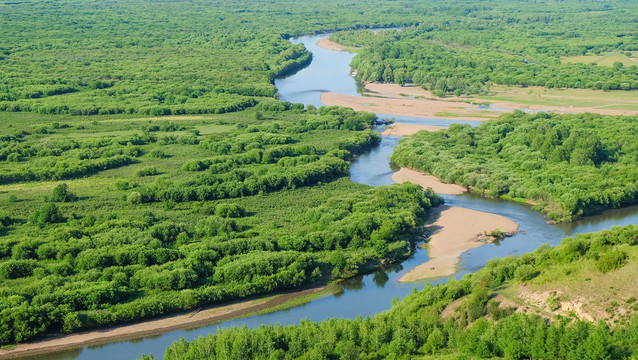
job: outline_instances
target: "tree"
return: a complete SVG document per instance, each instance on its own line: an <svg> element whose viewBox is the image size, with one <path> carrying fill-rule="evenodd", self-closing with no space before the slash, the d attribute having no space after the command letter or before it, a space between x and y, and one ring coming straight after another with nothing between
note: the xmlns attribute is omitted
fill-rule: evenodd
<svg viewBox="0 0 638 360"><path fill-rule="evenodd" d="M62 215L59 209L55 204L51 203L46 203L30 215L29 222L40 226L44 225L48 223L54 223L62 221Z"/></svg>
<svg viewBox="0 0 638 360"><path fill-rule="evenodd" d="M426 342L426 345L433 356L435 354L437 350L443 347L445 343L444 340L444 336L440 329L439 328L435 328L429 335Z"/></svg>
<svg viewBox="0 0 638 360"><path fill-rule="evenodd" d="M55 187L52 195L50 199L50 201L55 202L71 202L76 200L77 196L68 190L68 186L66 183L62 183Z"/></svg>

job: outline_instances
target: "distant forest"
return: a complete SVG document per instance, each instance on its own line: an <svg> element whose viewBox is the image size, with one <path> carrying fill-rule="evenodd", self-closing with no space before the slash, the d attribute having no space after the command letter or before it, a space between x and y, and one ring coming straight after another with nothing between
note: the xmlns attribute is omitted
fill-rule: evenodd
<svg viewBox="0 0 638 360"><path fill-rule="evenodd" d="M602 2L549 1L540 6L538 2L516 1L505 1L492 8L489 1L483 2L447 13L439 22L424 21L415 26L385 32L359 31L343 31L332 35L331 39L341 44L361 47L351 65L357 69L357 80L370 82L379 81L398 84L413 83L431 91L438 96L482 93L488 90L491 84L605 90L638 90L638 63L635 59L638 54L638 30L634 22L638 15L638 9L627 1ZM618 51L623 56L610 67L593 64L561 62L563 57L599 54Z"/></svg>

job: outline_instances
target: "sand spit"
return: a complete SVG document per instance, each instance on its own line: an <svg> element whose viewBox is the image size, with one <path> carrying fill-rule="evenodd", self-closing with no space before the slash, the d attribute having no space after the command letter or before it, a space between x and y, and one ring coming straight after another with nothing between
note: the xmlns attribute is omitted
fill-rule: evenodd
<svg viewBox="0 0 638 360"><path fill-rule="evenodd" d="M421 125L398 123L393 123L381 134L385 136L389 135L402 136L408 136L416 133L423 130L433 132L448 128L445 126L425 125Z"/></svg>
<svg viewBox="0 0 638 360"><path fill-rule="evenodd" d="M320 47L326 49L336 51L349 51L358 49L356 47L344 46L332 41L330 41L328 37L324 37L324 38L319 39L316 44Z"/></svg>
<svg viewBox="0 0 638 360"><path fill-rule="evenodd" d="M499 229L503 234L512 235L516 233L519 225L500 215L472 210L464 208L442 205L431 211L433 222L425 227L430 236L427 244L428 254L431 260L414 268L399 279L400 282L410 282L422 279L450 276L456 272L456 266L462 253L468 250L485 244L491 241L483 234L488 233L495 229Z"/></svg>
<svg viewBox="0 0 638 360"><path fill-rule="evenodd" d="M392 180L398 183L409 182L420 185L425 189L429 187L433 189L435 193L440 194L458 195L467 191L467 189L459 185L443 183L440 179L434 176L418 171L407 168L401 168L399 171L392 174Z"/></svg>

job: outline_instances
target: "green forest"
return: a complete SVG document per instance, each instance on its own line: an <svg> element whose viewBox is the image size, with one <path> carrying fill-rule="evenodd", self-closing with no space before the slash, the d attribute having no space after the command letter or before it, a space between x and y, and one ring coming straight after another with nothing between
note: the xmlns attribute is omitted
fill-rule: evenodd
<svg viewBox="0 0 638 360"><path fill-rule="evenodd" d="M638 150L636 117L606 116L592 114L564 115L542 113L530 114L516 111L510 114L503 115L497 120L483 123L477 127L452 124L449 129L432 133L421 132L400 141L391 158L400 165L432 173L445 181L459 184L490 196L516 199L530 202L554 221L571 221L607 208L615 208L638 203Z"/></svg>
<svg viewBox="0 0 638 360"><path fill-rule="evenodd" d="M618 51L629 61L638 50L638 32L635 25L638 10L627 1L618 1L610 3L578 2L543 2L542 6L536 2L506 2L493 9L483 2L478 2L474 8L458 9L463 15L452 12L446 14L452 17L436 22L423 22L411 27L381 32L344 30L330 36L337 43L361 48L351 64L357 71L356 79L370 83L377 81L400 84L413 83L431 91L437 96L486 93L491 84L527 86L539 86L549 88L576 88L602 90L638 90L638 71L636 66L617 61L611 66L599 66L595 64L561 62L561 58Z"/></svg>
<svg viewBox="0 0 638 360"><path fill-rule="evenodd" d="M54 332L72 332L95 327L117 324L244 297L265 294L356 274L407 257L412 251L412 242L430 207L442 202L434 193L423 193L419 186L406 184L372 188L347 181L350 157L378 143L379 134L367 129L376 116L343 108L304 109L296 105L274 102L275 111L259 104L259 111L199 118L174 120L109 117L51 117L61 122L42 123L42 116L12 116L5 122L13 135L3 135L0 174L3 183L0 248L0 341L4 344L22 342Z"/></svg>
<svg viewBox="0 0 638 360"><path fill-rule="evenodd" d="M166 349L164 360L253 358L260 359L464 359L491 358L524 359L625 359L635 357L638 352L638 309L635 296L627 298L608 311L617 311L621 307L628 310L622 320L611 322L600 319L594 323L580 320L575 313L565 316L518 312L514 306L503 306L499 295L510 289L552 282L564 282L574 278L599 283L609 291L631 285L638 258L638 227L628 226L564 239L561 245L555 248L545 246L522 256L491 260L483 269L443 285L428 286L396 303L386 312L370 317L353 319L331 319L320 322L301 321L300 325L268 325L255 329L239 328L225 329L189 343L182 339ZM558 307L561 299L549 298L550 309ZM612 287L607 281L612 277L619 280ZM147 360L154 357L143 356Z"/></svg>

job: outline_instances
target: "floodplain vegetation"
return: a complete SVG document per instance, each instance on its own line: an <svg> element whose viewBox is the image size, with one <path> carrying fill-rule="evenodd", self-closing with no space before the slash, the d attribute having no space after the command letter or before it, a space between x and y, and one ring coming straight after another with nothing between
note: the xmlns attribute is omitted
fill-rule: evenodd
<svg viewBox="0 0 638 360"><path fill-rule="evenodd" d="M593 114L526 114L520 111L500 116L498 120L487 122L473 128L467 125L453 125L448 129L432 133L421 132L400 141L391 158L400 165L431 173L446 181L469 187L474 191L482 192L489 196L520 200L532 203L552 220L568 222L604 209L626 206L638 203L638 142L634 139L638 136L637 117L605 116Z"/></svg>
<svg viewBox="0 0 638 360"><path fill-rule="evenodd" d="M2 135L0 172L2 200L0 252L0 343L7 344L22 342L53 333L68 333L101 326L107 326L250 296L276 292L356 274L408 256L412 250L412 240L427 217L427 210L442 200L432 193L423 193L418 186L405 184L374 188L348 181L349 159L378 143L380 135L369 129L375 114L358 113L346 108L311 108L274 101L257 105L258 110L225 115L163 119L125 118L114 116L45 118L26 114L13 114L5 123L10 135Z"/></svg>
<svg viewBox="0 0 638 360"><path fill-rule="evenodd" d="M631 225L595 233L583 234L567 238L558 247L542 246L532 253L492 260L481 270L445 284L434 286L429 285L394 303L390 310L371 317L351 319L331 319L320 322L303 321L298 325L270 325L251 330L245 327L219 330L218 334L200 338L189 343L182 339L167 348L163 360L260 358L293 359L463 359L495 358L518 359L632 359L638 352L638 308L633 279L638 260L638 227ZM518 299L518 303L504 300L502 293L509 293L512 289L522 291L549 283L556 286L573 280L594 284L611 296L595 293L570 299L571 293L553 294L539 304ZM577 300L585 304L585 309L601 297L609 301L603 315L585 322L575 310L561 315L557 310L569 300ZM154 357L142 356L147 360Z"/></svg>
<svg viewBox="0 0 638 360"><path fill-rule="evenodd" d="M291 289L353 275L410 255L412 242L431 207L442 203L438 196L408 184L371 188L347 180L350 159L378 143L379 135L369 129L374 116L341 108L320 108L279 102L274 80L305 67L313 57L304 47L287 41L291 36L344 29L403 27L402 31L338 33L334 38L341 43L366 46L353 61L360 81L413 82L441 96L484 93L492 84L618 90L638 89L633 55L638 49L633 0L552 2L543 5L510 0L466 1L407 0L321 1L146 1L0 1L0 105L2 128L0 151L0 345L143 319L241 298ZM314 357L373 358L445 356L564 358L620 358L635 355L637 321L616 315L617 323L602 322L596 325L568 317L546 323L543 315L510 314L490 299L506 283L539 281L550 267L583 265L612 275L635 262L635 229L627 228L574 239L556 249L542 248L530 255L494 261L476 274L413 294L386 313L365 319L328 321L288 327L237 328L188 344L181 340L170 348L166 358ZM620 172L635 171L629 158L635 144L618 135L622 128L633 133L625 118L603 118L599 129L589 117L565 116L565 125L555 124L556 116L530 118L517 114L476 130L456 126L443 133L482 140L484 129L505 129L507 133L536 124L556 135L551 143L564 150L556 159L576 174L589 170L611 182L622 181ZM599 199L592 196L596 186L569 196L552 190L538 196L512 181L513 196L534 199L554 218L567 221L598 207L619 206L633 202L628 184ZM530 138L515 146L529 160L524 169L543 171L544 143ZM488 141L510 141L490 132L482 143L457 145L467 157L474 151L495 151ZM565 60L595 54L628 57L609 66ZM439 315L450 301L466 299L451 318ZM501 169L485 168L490 182ZM494 193L503 196L512 190L499 186ZM622 149L609 141L614 135L622 142ZM620 128L603 127L607 119Z"/></svg>

